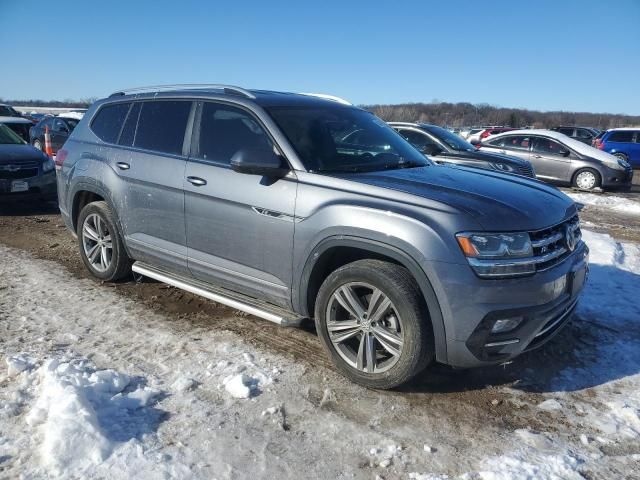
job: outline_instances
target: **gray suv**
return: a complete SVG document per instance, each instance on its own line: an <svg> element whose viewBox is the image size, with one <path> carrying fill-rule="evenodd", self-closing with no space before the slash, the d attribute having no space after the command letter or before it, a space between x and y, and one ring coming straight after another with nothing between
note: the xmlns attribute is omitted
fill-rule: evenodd
<svg viewBox="0 0 640 480"><path fill-rule="evenodd" d="M57 156L60 209L67 226L78 236L81 256L90 273L104 281L114 281L136 272L283 325L295 325L304 318L314 318L320 338L338 369L351 379L372 388L391 388L406 382L435 360L459 368L502 363L547 341L570 319L587 275L588 249L581 239L576 206L565 194L536 180L486 170L433 164L379 118L340 99L212 85L195 87L175 86L117 93L92 105ZM351 132L367 132L356 142Z"/></svg>

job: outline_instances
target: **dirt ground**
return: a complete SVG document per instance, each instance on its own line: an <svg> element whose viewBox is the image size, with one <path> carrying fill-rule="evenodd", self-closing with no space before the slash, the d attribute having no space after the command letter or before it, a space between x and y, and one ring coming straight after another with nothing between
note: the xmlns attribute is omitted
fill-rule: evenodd
<svg viewBox="0 0 640 480"><path fill-rule="evenodd" d="M299 328L284 328L166 285L149 280L139 283L129 279L116 284L104 283L104 288L114 289L123 296L134 299L163 314L187 330L190 325L200 327L208 325L215 329L231 331L242 336L247 342L276 353L283 354L312 367L320 366L333 369L320 345L311 322ZM491 389L491 385L512 385L522 381L528 372L535 368L535 378L527 378L528 390L532 395L545 390L547 383L557 372L573 363L572 350L566 346L589 340L582 338L583 332L570 326L541 349L525 355L508 365L456 372L438 364L427 371L423 376L404 388L403 395L415 393L414 402L424 402L427 397L420 393L439 393L445 400L454 398L482 409L499 421L510 421L495 404L496 394ZM77 241L65 227L54 203L27 205L12 202L0 204L0 242L8 246L24 250L39 258L57 262L77 277L90 278L79 256ZM583 222L589 222L591 229L608 233L620 241L640 241L640 216L630 216L591 206L585 206L580 213ZM635 186L631 192L612 194L640 200L640 186Z"/></svg>

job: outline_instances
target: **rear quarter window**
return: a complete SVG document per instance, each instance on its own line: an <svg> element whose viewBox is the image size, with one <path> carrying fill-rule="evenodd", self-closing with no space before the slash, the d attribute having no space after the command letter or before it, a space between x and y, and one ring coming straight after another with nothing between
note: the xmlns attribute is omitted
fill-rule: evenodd
<svg viewBox="0 0 640 480"><path fill-rule="evenodd" d="M632 142L634 131L615 131L611 133L606 141L611 142L628 143Z"/></svg>
<svg viewBox="0 0 640 480"><path fill-rule="evenodd" d="M125 118L131 104L129 103L120 103L102 106L91 123L91 130L102 140L108 143L116 143Z"/></svg>

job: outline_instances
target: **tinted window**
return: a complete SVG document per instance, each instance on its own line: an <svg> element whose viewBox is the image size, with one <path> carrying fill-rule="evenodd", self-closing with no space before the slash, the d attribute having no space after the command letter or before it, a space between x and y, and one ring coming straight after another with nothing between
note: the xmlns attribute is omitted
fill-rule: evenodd
<svg viewBox="0 0 640 480"><path fill-rule="evenodd" d="M66 133L69 131L69 128L65 122L59 119L55 119L53 123L53 130L57 132Z"/></svg>
<svg viewBox="0 0 640 480"><path fill-rule="evenodd" d="M533 148L533 151L539 153L555 155L559 155L567 151L567 148L555 141L547 138L536 138Z"/></svg>
<svg viewBox="0 0 640 480"><path fill-rule="evenodd" d="M137 102L132 105L123 127L118 143L121 145L132 146L134 141L138 120L139 115L141 108L142 102Z"/></svg>
<svg viewBox="0 0 640 480"><path fill-rule="evenodd" d="M591 138L594 136L593 132L590 131L586 129L577 129L576 132L576 136L579 138Z"/></svg>
<svg viewBox="0 0 640 480"><path fill-rule="evenodd" d="M489 144L493 146L498 146L506 148L515 149L528 150L530 145L530 139L528 136L520 135L506 136L490 141Z"/></svg>
<svg viewBox="0 0 640 480"><path fill-rule="evenodd" d="M30 138L29 137L29 128L30 128L28 124L16 123L8 123L7 126L13 131L26 141L29 142Z"/></svg>
<svg viewBox="0 0 640 480"><path fill-rule="evenodd" d="M155 101L151 102L143 102L135 136L134 147L170 154L181 154L187 122L192 103L188 101Z"/></svg>
<svg viewBox="0 0 640 480"><path fill-rule="evenodd" d="M428 145L436 145L434 141L430 139L427 135L423 134L410 130L403 129L398 131L403 137L413 145L420 149L421 149Z"/></svg>
<svg viewBox="0 0 640 480"><path fill-rule="evenodd" d="M229 164L234 154L242 148L265 147L272 148L272 142L258 122L248 113L241 109L220 104L210 103L204 103L202 110L198 150L198 158Z"/></svg>
<svg viewBox="0 0 640 480"><path fill-rule="evenodd" d="M634 131L615 131L610 133L610 137L605 141L614 142L622 142L624 143L628 142L632 142L633 135Z"/></svg>
<svg viewBox="0 0 640 480"><path fill-rule="evenodd" d="M115 143L119 134L126 115L129 109L130 103L119 103L117 104L107 105L101 108L94 119L91 124L91 128L96 135L102 140L108 143Z"/></svg>
<svg viewBox="0 0 640 480"><path fill-rule="evenodd" d="M62 120L64 121L68 128L70 132L73 131L79 122L79 120L70 118L63 118Z"/></svg>
<svg viewBox="0 0 640 480"><path fill-rule="evenodd" d="M558 132L568 136L570 137L573 136L574 132L574 129L572 128L558 128L557 130Z"/></svg>

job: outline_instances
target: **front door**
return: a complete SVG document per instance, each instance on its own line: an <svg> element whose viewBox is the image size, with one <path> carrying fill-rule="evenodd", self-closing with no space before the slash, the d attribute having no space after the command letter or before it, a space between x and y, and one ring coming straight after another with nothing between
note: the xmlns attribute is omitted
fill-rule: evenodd
<svg viewBox="0 0 640 480"><path fill-rule="evenodd" d="M571 153L569 149L555 140L544 137L534 137L531 155L531 162L534 166L537 176L545 180L566 181L571 161Z"/></svg>
<svg viewBox="0 0 640 480"><path fill-rule="evenodd" d="M230 167L231 158L240 149L267 145L274 149L272 140L258 120L249 112L239 107L222 103L204 102L199 105L195 123L191 157L187 164L184 188L189 269L195 277L218 286L249 295L286 307L290 306L295 202L298 181L292 173L278 180L234 172Z"/></svg>

